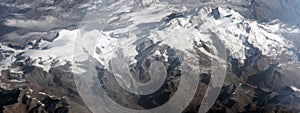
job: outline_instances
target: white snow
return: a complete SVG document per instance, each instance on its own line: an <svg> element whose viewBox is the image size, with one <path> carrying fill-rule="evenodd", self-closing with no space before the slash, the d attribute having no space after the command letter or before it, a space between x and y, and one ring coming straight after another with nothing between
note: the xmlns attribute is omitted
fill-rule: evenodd
<svg viewBox="0 0 300 113"><path fill-rule="evenodd" d="M36 59L35 65L39 67L41 67L47 71L52 67L51 64L52 63L56 61L54 60L58 60L57 64L53 64L56 66L65 64L65 61L72 61L73 59L73 54L74 44L76 39L77 33L78 35L78 30L71 31L65 30L63 30L59 32L59 36L52 42L50 42L42 40L39 44L39 47L42 49L27 49L23 50L25 51L24 55L26 56L30 56L30 58L35 59Z"/></svg>
<svg viewBox="0 0 300 113"><path fill-rule="evenodd" d="M14 80L9 80L10 82L17 83L25 82L25 80L24 79L20 80L18 80L12 79Z"/></svg>
<svg viewBox="0 0 300 113"><path fill-rule="evenodd" d="M44 92L38 92L38 94L47 96L48 95Z"/></svg>
<svg viewBox="0 0 300 113"><path fill-rule="evenodd" d="M84 31L83 29L71 30L61 30L58 37L52 42L42 40L39 44L40 49L29 49L29 47L23 50L15 50L0 44L0 49L11 50L15 52L8 58L6 58L0 62L1 66L0 70L9 67L15 60L14 55L22 52L33 61L35 66L41 67L47 72L51 67L60 66L69 62L73 64L72 69L77 71L75 73L82 73L86 70L80 69L80 62L87 60L90 55L95 58L103 65L108 66L109 62L112 58L121 56L127 59L129 64L132 64L136 62L134 58L138 53L135 49L136 47L136 41L144 37L137 37L136 33L147 32L144 30L139 28L138 25L144 24L155 25L150 23L155 23L160 25L158 27L149 29L150 35L145 37L155 42L162 41L159 45L166 44L173 48L184 52L189 56L189 51L194 50L194 42L201 43L200 40L210 47L211 52L207 52L204 48L196 48L205 54L211 56L214 60L223 61L224 59L218 57L218 46L213 44L214 38L217 38L222 41L232 57L239 59L242 64L246 58L245 53L248 48L245 44L246 40L255 47L259 48L264 55L273 57L280 54L292 46L286 43L285 39L281 36L275 33L280 28L278 24L272 25L263 25L250 20L245 19L238 13L227 7L219 7L218 9L221 14L221 19L214 19L210 14L212 9L209 7L204 7L195 15L187 15L184 17L172 19L170 22L161 22L162 18L166 17L173 12L180 11L185 11L188 9L177 10L173 7L167 4L150 1L144 3L146 4L155 3L141 9L131 12L132 6L124 6L112 13L119 13L126 11L127 13L121 14L113 19L109 19L117 25L123 22L128 23L129 25L118 29L114 29L106 31L93 30L89 31ZM113 36L120 34L126 34L129 36L119 37L117 38ZM114 6L118 6L123 3L118 3L112 5ZM163 55L167 60L166 52ZM245 31L250 28L250 33ZM86 7L84 4L79 7ZM99 51L95 51L97 47ZM199 27L196 30L195 26Z"/></svg>
<svg viewBox="0 0 300 113"><path fill-rule="evenodd" d="M294 91L299 92L300 92L300 89L294 86L290 86Z"/></svg>

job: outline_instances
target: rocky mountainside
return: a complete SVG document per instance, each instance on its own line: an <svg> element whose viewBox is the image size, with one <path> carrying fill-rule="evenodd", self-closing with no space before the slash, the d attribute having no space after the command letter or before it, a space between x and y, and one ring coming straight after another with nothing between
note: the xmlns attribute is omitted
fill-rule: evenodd
<svg viewBox="0 0 300 113"><path fill-rule="evenodd" d="M194 77L199 77L199 82L195 95L183 112L188 113L198 112L199 107L204 98L205 92L211 85L210 81L223 74L214 75L212 71L216 65L226 65L225 79L218 98L208 112L228 112L232 113L243 112L283 112L298 113L300 104L300 86L298 73L300 54L297 39L300 33L297 24L299 16L297 12L299 8L292 0L276 0L272 2L265 0L230 0L214 1L203 0L197 1L189 0L183 4L179 2L170 0L159 0L122 1L107 2L92 1L88 2L68 0L69 1L52 0L36 1L32 0L18 1L11 0L6 2L0 2L0 8L9 8L9 10L1 10L1 26L0 41L0 108L1 112L8 113L22 112L27 113L45 112L52 113L77 113L101 112L93 110L80 90L80 85L73 77L79 75L90 81L99 80L101 85L94 84L89 88L97 92L101 86L107 93L109 97L124 107L135 109L151 109L162 105L174 97L179 87L184 70L182 66L184 60L194 59L187 64L191 72L195 71ZM144 83L151 80L153 72L155 75L166 74L166 80L156 92L150 94L138 95L128 91L123 87L141 87L137 84L133 84L132 79ZM95 75L90 78L89 73L90 69L95 71ZM94 14L95 10L102 14ZM159 68L152 67L157 64ZM124 67L118 65L129 65ZM212 64L211 60L217 63Z"/></svg>

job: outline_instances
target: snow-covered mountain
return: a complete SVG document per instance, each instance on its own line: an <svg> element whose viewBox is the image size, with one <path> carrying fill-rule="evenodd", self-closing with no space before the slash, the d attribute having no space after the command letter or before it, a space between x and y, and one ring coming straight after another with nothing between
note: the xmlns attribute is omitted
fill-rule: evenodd
<svg viewBox="0 0 300 113"><path fill-rule="evenodd" d="M135 67L134 72L141 73L145 75L149 72L142 72L147 62L151 63L155 61L163 62L169 70L178 70L174 60L176 56L172 52L181 53L188 58L196 56L205 68L200 77L202 82L199 86L207 86L206 80L211 78L209 65L204 58L210 58L214 61L227 63L228 70L221 94L210 112L224 110L227 112L250 112L273 111L278 110L295 112L299 111L299 92L300 84L296 82L300 79L297 75L297 70L299 67L299 50L293 40L286 37L286 34L300 34L298 27L287 24L280 20L276 20L264 23L244 16L242 8L236 8L240 5L250 2L218 1L200 1L201 5L193 0L185 2L185 4L179 4L175 1L163 0L144 0L142 1L124 1L105 3L107 9L100 9L104 3L98 2L90 2L76 6L83 8L91 12L96 11L102 11L108 15L91 15L87 14L78 28L70 30L64 29L59 31L56 36L44 38L32 39L24 44L21 48L16 46L9 41L0 42L0 55L1 89L9 90L22 87L26 87L26 97L31 98L30 95L48 95L49 98L56 94L50 91L57 89L64 90L56 95L62 96L56 100L63 100L63 95L72 92L76 92L73 84L68 81L72 79L70 74L74 73L83 75L87 70L83 66L84 62L93 59L106 73L110 72L113 65L114 58L125 58L127 62L121 62ZM137 103L129 107L138 108L150 108L162 104L154 99L148 105ZM186 111L192 112L195 111L200 103L194 100ZM80 100L69 101L71 106L83 106ZM148 76L143 77L138 76L139 80L143 82L150 80ZM39 105L48 106L47 101L41 101L35 99ZM107 91L121 95L124 93L117 89ZM130 83L125 76L119 75L115 76L125 79L126 84ZM285 98L295 99L295 101L286 102ZM73 98L79 98L79 94L75 93ZM149 97L136 97L144 99L153 99ZM125 100L119 100L121 103L126 104L126 97ZM52 84L55 89L47 90ZM55 2L48 1L44 4L50 4ZM32 89L37 92L40 92L36 94L32 93ZM154 95L165 95L164 92ZM224 54L226 59L219 55ZM51 82L50 86L44 84ZM196 94L203 95L201 91ZM109 86L109 82L103 82ZM70 92L64 92L66 88ZM171 80L167 82L176 83ZM11 20L6 23L13 23ZM41 91L46 90L47 94ZM224 46L226 51L222 51ZM174 92L168 92L169 95ZM196 99L203 97L194 97Z"/></svg>
<svg viewBox="0 0 300 113"><path fill-rule="evenodd" d="M289 30L287 29L279 28L281 23L274 24L270 23L264 24L260 24L253 20L246 19L229 7L218 7L214 8L210 7L199 8L195 9L197 11L184 10L180 12L171 9L167 10L168 5L153 4L144 9L141 9L127 14L119 15L114 19L110 21L104 32L98 30L84 31L79 29L75 30L61 30L56 36L49 40L35 40L28 43L24 49L16 49L5 43L1 43L1 47L3 52L2 70L7 69L12 66L11 64L18 61L19 62L31 61L34 66L41 67L47 72L52 67L64 65L69 62L73 62L74 58L73 57L83 53L75 53L79 51L74 51L75 46L81 46L92 54L94 54L97 48L100 52L96 52L99 62L104 62L107 66L109 59L114 56L114 52L121 48L124 55L133 58L139 53L135 50L137 45L133 43L142 35L154 43L163 40L160 45L166 44L172 48L177 49L182 51L191 50L196 46L201 46L196 49L198 49L205 54L214 56L213 54L200 45L205 45L216 52L217 47L213 43L213 37L219 38L228 50L231 57L239 59L239 62L243 63L246 58L246 51L250 51L250 45L260 50L263 55L275 58L281 55L286 55L292 57L296 57L294 51L288 51L294 47L292 43L279 34L282 30ZM297 28L290 27L290 32L300 32ZM81 45L75 45L77 40ZM123 27L119 29L109 27L119 27ZM122 26L122 24L129 24L126 26ZM93 48L88 46L96 46ZM123 48L126 44L127 46Z"/></svg>

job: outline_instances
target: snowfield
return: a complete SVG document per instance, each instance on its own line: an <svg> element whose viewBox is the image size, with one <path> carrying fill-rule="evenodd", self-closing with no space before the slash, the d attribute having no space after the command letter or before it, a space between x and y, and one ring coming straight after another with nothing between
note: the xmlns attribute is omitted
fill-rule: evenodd
<svg viewBox="0 0 300 113"><path fill-rule="evenodd" d="M61 30L56 38L52 41L43 40L32 42L36 47L28 44L24 50L16 50L1 43L1 49L13 51L9 56L1 60L2 65L1 70L6 69L13 63L17 61L16 55L20 55L26 57L22 61L28 59L33 62L32 65L43 68L46 72L52 67L60 66L69 63L73 64L73 69L80 70L78 66L83 61L87 60L90 55L103 65L108 66L111 59L120 55L128 59L128 63L132 64L137 62L135 57L138 53L135 47L140 43L146 40L150 40L161 45L165 44L175 49L185 52L186 55L191 54L187 51L195 50L195 43L208 46L211 51L209 52L202 47L196 47L199 50L205 54L210 56L215 59L220 61L225 59L218 58L218 45L214 44L214 38L219 38L229 51L231 57L239 59L242 64L246 58L246 51L250 49L249 46L252 45L260 50L264 55L276 58L276 56L287 53L293 46L278 33L281 29L277 26L281 23L269 25L260 24L252 20L246 19L232 9L227 7L219 7L215 8L209 7L202 7L191 10L183 7L182 10L175 10L167 4L157 2L148 6L143 9L133 9L134 7L130 5L124 6L120 9L115 11L112 15L116 14L117 16L111 18L107 23L103 31L95 29L93 30L78 29L70 31L68 30ZM294 55L295 53L289 51L289 55ZM163 53L156 53L162 57ZM289 30L295 32L298 30ZM126 8L125 12L121 11ZM83 72L83 70L77 72Z"/></svg>

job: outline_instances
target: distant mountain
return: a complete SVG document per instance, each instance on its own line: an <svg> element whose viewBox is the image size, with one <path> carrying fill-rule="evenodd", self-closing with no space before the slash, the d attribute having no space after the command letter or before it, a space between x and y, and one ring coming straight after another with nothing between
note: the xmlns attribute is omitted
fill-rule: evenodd
<svg viewBox="0 0 300 113"><path fill-rule="evenodd" d="M212 74L213 68L220 68L224 63L226 67L225 80L217 100L208 112L259 112L285 112L298 113L300 104L299 61L300 54L297 39L300 33L297 23L299 18L297 2L278 0L271 1L265 0L230 0L214 1L202 0L198 1L188 0L183 3L171 0L109 1L104 2L94 1L87 2L71 0L67 1L52 0L37 1L29 0L23 2L15 1L0 2L0 9L10 8L7 10L1 10L1 29L5 29L0 34L0 100L0 109L4 112L48 112L63 113L67 112L78 113L96 111L88 109L88 103L78 90L81 86L73 80L74 75L79 75L91 81L99 80L101 85L112 99L123 106L134 109L151 109L163 104L173 97L179 86L180 79L185 71L181 65L186 65L191 73L200 69L199 75L192 75L199 78L198 90L183 113L197 112L206 90L210 85L209 81L220 76ZM167 74L165 83L154 94L137 95L131 93L122 88L129 86L139 88L138 84L134 84L131 79L144 83L151 80L150 74L158 72ZM100 87L94 84L90 88L97 92ZM97 75L91 76L87 73L91 70L95 70ZM184 60L191 60L190 62L183 64ZM157 65L158 69L151 67L151 65ZM222 74L223 70L216 70ZM115 72L123 73L119 75Z"/></svg>

